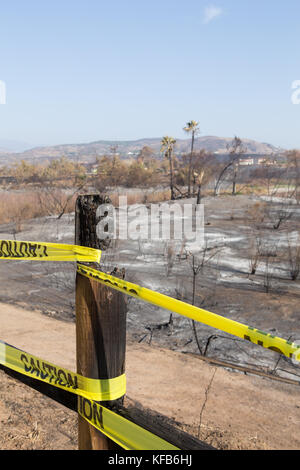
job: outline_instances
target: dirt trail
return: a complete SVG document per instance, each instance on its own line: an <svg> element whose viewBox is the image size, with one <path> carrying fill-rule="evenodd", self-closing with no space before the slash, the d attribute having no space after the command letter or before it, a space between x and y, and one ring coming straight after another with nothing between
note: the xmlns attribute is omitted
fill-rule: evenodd
<svg viewBox="0 0 300 470"><path fill-rule="evenodd" d="M278 383L271 380L229 371L209 365L193 357L151 345L134 343L128 339L126 364L127 384L127 395L144 406L161 413L174 420L181 428L194 435L198 434L201 410L204 404L199 437L219 448L226 449L300 449L299 427L300 421L300 390L297 386ZM77 414L68 410L11 378L0 371L0 449L77 449ZM35 355L75 371L75 324L47 317L36 311L31 311L0 303L0 339ZM205 392L215 371L214 378L205 403Z"/></svg>

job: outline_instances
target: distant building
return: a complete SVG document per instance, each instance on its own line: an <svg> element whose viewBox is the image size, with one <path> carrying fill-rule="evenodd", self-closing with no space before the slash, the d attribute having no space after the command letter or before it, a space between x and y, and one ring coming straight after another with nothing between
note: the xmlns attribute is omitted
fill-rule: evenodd
<svg viewBox="0 0 300 470"><path fill-rule="evenodd" d="M242 159L239 161L239 165L246 166L250 166L254 165L254 159L252 158L244 158L246 159Z"/></svg>
<svg viewBox="0 0 300 470"><path fill-rule="evenodd" d="M261 165L276 165L276 163L277 163L275 159L269 159L263 158L259 158L258 160L258 164Z"/></svg>

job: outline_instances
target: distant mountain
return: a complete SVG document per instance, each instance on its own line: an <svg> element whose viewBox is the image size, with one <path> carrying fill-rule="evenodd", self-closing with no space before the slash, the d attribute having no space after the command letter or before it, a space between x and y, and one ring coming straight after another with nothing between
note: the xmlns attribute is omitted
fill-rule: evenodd
<svg viewBox="0 0 300 470"><path fill-rule="evenodd" d="M89 143L73 144L68 144L52 146L38 147L30 149L17 153L0 152L0 163L5 164L2 162L11 163L14 161L23 159L25 160L39 162L64 156L74 160L90 162L95 160L97 156L112 153L112 147L116 148L116 152L123 158L135 157L144 146L148 146L153 149L154 153L158 156L160 155L161 138L145 138L133 141L98 141ZM232 138L225 138L213 136L203 136L195 139L195 150L205 149L210 152L214 152L222 154L228 153L227 146L232 140ZM270 155L284 150L267 143L262 143L248 139L242 139L245 146L246 146L249 154ZM176 153L186 153L190 151L191 139L177 139L175 150Z"/></svg>
<svg viewBox="0 0 300 470"><path fill-rule="evenodd" d="M23 152L28 149L32 148L32 145L27 143L18 141L10 140L0 139L0 153L15 152Z"/></svg>

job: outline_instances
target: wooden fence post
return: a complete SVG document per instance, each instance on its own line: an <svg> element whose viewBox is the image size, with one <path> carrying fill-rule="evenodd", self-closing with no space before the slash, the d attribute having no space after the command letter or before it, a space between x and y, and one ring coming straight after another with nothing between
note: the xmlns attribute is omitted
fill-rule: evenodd
<svg viewBox="0 0 300 470"><path fill-rule="evenodd" d="M125 372L126 328L126 299L125 295L101 284L82 276L77 273L76 278L76 335L77 373L87 377L97 379L107 379L117 377ZM82 195L77 198L75 213L75 244L105 250L109 244L109 240L99 240L96 231L98 220L96 214L97 208L102 204L110 203L109 197L100 195ZM78 442L79 450L101 450L120 449L120 447L87 422L84 418L78 415ZM111 407L115 404L122 404L122 398L113 402L101 402L105 406ZM100 268L96 264L88 263L93 267Z"/></svg>

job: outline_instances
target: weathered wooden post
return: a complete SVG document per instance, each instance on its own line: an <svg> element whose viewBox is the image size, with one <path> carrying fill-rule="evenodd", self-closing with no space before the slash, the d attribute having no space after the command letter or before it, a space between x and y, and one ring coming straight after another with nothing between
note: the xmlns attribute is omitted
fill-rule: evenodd
<svg viewBox="0 0 300 470"><path fill-rule="evenodd" d="M125 295L77 273L76 282L76 336L77 372L86 377L97 379L107 379L117 377L125 372L126 326L126 299ZM96 228L99 221L96 214L99 205L110 203L109 197L100 195L82 195L76 200L75 221L75 244L105 250L109 246L110 240L100 240L97 236ZM121 449L116 444L91 425L78 414L78 432L79 450L98 450ZM122 404L122 398L115 402L101 403L105 406L110 407L117 403ZM93 267L100 268L94 263L88 263Z"/></svg>

